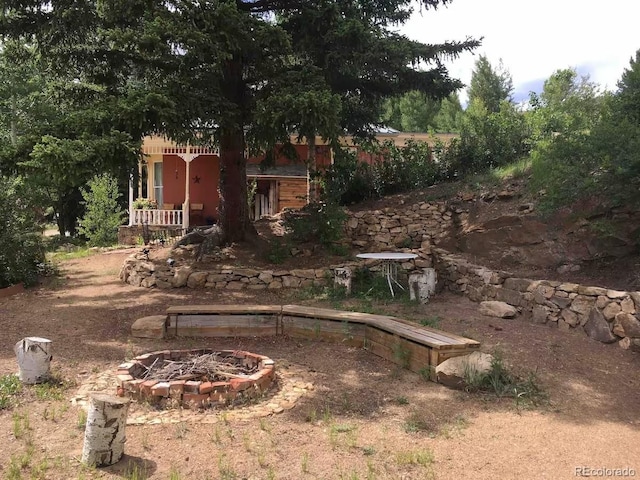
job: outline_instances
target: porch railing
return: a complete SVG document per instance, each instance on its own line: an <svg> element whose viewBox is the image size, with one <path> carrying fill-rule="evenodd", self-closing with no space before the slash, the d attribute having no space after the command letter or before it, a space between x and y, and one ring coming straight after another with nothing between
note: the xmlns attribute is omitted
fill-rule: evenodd
<svg viewBox="0 0 640 480"><path fill-rule="evenodd" d="M182 210L163 210L135 209L131 211L132 217L132 224L135 225L143 225L141 224L164 226L181 226L183 223L183 214Z"/></svg>

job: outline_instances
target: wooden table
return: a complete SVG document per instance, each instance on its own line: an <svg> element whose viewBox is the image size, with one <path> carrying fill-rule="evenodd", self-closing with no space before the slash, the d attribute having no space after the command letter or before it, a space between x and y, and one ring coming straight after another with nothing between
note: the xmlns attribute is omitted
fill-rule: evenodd
<svg viewBox="0 0 640 480"><path fill-rule="evenodd" d="M393 289L393 284L395 284L403 290L406 289L397 281L397 272L398 262L405 260L411 260L417 258L418 254L398 252L378 252L374 253L366 253L358 254L357 257L363 259L371 259L380 260L382 263L382 274L386 277L392 296L395 297L395 293Z"/></svg>

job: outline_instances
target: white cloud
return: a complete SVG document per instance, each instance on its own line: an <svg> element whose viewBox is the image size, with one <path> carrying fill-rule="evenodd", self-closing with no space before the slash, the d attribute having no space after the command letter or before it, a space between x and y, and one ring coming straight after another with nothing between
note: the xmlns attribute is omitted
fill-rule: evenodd
<svg viewBox="0 0 640 480"><path fill-rule="evenodd" d="M468 36L485 39L474 54L463 54L459 59L448 64L451 75L468 85L477 55L484 54L495 67L501 59L512 75L516 92L547 78L558 69L570 67L590 75L591 80L608 89L614 89L624 69L628 67L630 58L640 46L640 38L637 34L637 23L640 12L640 3L635 0L610 0L604 3L591 0L539 0L532 2L513 0L454 0L449 6L414 14L412 18L400 31L409 37L425 43L437 43L448 40L463 40Z"/></svg>

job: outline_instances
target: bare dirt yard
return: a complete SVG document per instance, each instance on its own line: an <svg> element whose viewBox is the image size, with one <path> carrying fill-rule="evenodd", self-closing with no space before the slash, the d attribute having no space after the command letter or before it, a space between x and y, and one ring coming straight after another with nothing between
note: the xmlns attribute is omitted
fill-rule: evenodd
<svg viewBox="0 0 640 480"><path fill-rule="evenodd" d="M437 318L438 328L482 341L482 351L499 352L511 371L521 375L536 372L537 382L549 399L532 406L528 399L498 398L494 395L450 390L364 351L341 345L283 338L147 340L131 338L130 325L141 316L163 313L169 305L218 303L303 304L341 308L357 305L318 298L301 291L239 292L143 289L121 284L116 276L128 251L96 255L62 263L62 277L22 294L0 300L0 376L18 371L12 346L25 336L40 336L53 340L53 370L62 386L23 387L14 404L0 411L0 477L4 479L320 479L568 479L588 473L615 474L617 468L640 477L640 356L613 345L598 344L584 336L518 320L494 319L477 314L477 305L449 293L438 295L427 305L415 305L402 301L368 304L369 308L416 320ZM159 349L197 347L246 349L273 358L280 376L277 387L256 404L201 412L175 412L169 421L145 405L131 404L130 417L145 415L146 420L127 426L126 456L116 465L95 470L81 465L84 413L71 402L82 386L137 354ZM293 405L279 413L263 414L259 406L270 403L286 383L301 395Z"/></svg>

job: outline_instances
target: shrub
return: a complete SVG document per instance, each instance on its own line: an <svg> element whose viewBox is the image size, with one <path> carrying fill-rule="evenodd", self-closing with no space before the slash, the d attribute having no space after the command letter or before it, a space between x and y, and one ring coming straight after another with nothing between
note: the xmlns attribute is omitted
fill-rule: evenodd
<svg viewBox="0 0 640 480"><path fill-rule="evenodd" d="M108 246L116 243L118 228L122 223L124 217L124 213L118 202L120 196L116 179L106 173L94 177L88 184L88 190L81 189L85 205L85 214L81 221L80 233L86 236L90 244L96 246Z"/></svg>
<svg viewBox="0 0 640 480"><path fill-rule="evenodd" d="M33 190L28 187L21 178L10 178L0 177L0 240L0 288L23 282L27 285L35 284L41 267L44 263L44 248L42 238L42 225L37 214L39 210L37 200L33 196Z"/></svg>
<svg viewBox="0 0 640 480"><path fill-rule="evenodd" d="M342 207L332 202L320 202L306 205L301 211L297 212L293 211L289 212L285 215L285 228L290 233L293 240L299 242L305 242L314 241L326 247L331 247L344 237L344 224L347 217Z"/></svg>

